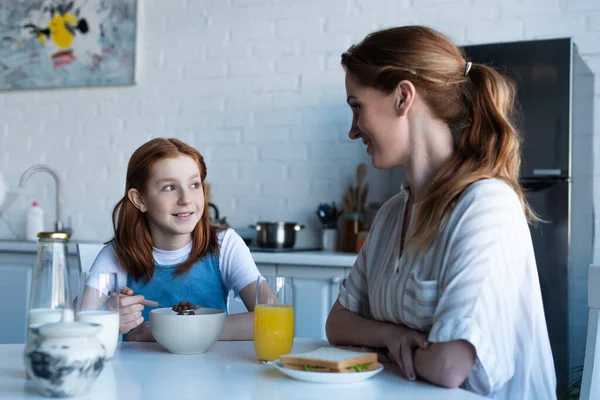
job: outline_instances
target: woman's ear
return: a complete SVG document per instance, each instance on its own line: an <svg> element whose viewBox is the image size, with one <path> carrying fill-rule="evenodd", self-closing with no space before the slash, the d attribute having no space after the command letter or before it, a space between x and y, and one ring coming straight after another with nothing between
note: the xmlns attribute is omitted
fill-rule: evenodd
<svg viewBox="0 0 600 400"><path fill-rule="evenodd" d="M137 189L133 188L132 188L128 190L127 194L128 198L136 208L142 212L146 212L147 210L142 197L140 193Z"/></svg>
<svg viewBox="0 0 600 400"><path fill-rule="evenodd" d="M397 86L395 92L395 100L396 110L399 116L406 116L412 106L415 99L416 94L416 90L415 86L411 82L407 80L402 80Z"/></svg>

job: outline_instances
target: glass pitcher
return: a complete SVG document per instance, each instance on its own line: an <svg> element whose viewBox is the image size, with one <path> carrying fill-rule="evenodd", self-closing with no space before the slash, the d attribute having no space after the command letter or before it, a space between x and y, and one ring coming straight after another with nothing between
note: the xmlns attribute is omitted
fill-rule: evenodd
<svg viewBox="0 0 600 400"><path fill-rule="evenodd" d="M27 321L27 342L31 342L32 336L31 328L35 328L47 323L58 322L62 320L66 322L73 321L73 313L70 299L66 247L69 237L68 233L60 232L39 232L37 256L32 278L28 308Z"/></svg>

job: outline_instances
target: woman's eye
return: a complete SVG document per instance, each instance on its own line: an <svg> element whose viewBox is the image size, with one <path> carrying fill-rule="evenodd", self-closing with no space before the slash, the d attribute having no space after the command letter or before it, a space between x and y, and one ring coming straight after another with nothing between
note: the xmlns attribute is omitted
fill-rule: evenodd
<svg viewBox="0 0 600 400"><path fill-rule="evenodd" d="M195 182L192 184L192 188L196 189L201 187L201 183L199 182Z"/></svg>
<svg viewBox="0 0 600 400"><path fill-rule="evenodd" d="M350 104L350 108L351 107L353 111L356 110L360 109L361 105L360 107L360 104Z"/></svg>
<svg viewBox="0 0 600 400"><path fill-rule="evenodd" d="M163 188L163 191L171 191L175 190L175 186L173 185L168 185Z"/></svg>

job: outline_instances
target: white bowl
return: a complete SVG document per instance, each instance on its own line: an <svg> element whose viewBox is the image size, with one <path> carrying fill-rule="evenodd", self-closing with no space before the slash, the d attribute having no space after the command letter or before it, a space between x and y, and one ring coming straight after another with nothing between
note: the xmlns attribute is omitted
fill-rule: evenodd
<svg viewBox="0 0 600 400"><path fill-rule="evenodd" d="M150 322L153 335L157 342L170 352L178 354L200 354L206 352L212 345L218 341L223 331L226 318L226 314L223 310L208 308L201 308L195 311L195 315L180 315L168 308L158 308L150 311Z"/></svg>

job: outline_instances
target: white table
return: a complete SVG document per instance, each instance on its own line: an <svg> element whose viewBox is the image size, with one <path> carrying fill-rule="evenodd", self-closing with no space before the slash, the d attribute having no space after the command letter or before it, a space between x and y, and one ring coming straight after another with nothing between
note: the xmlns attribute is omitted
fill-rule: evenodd
<svg viewBox="0 0 600 400"><path fill-rule="evenodd" d="M461 399L481 399L484 398L460 389L444 389L420 382L410 382L401 377L395 367L386 364L384 371L369 380L349 385L316 384L298 381L288 378L272 367L257 363L252 342L218 342L205 354L192 356L169 354L156 343L122 343L114 358L107 363L88 395L76 399L95 399L102 400L121 399L125 400L208 399L255 399L260 400L283 399L381 399L385 398L446 400ZM7 400L42 398L35 393L25 378L22 356L24 345L0 345L0 399ZM293 352L306 351L328 344L319 340L307 339L296 339Z"/></svg>

